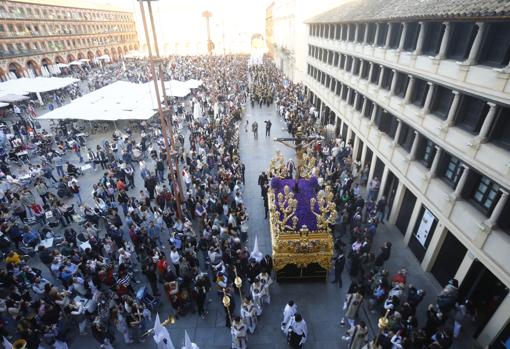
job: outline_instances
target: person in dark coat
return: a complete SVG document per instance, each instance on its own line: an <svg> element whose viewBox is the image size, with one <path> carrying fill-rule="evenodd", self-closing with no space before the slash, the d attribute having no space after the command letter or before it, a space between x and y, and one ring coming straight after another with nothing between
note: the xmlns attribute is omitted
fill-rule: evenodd
<svg viewBox="0 0 510 349"><path fill-rule="evenodd" d="M391 246L392 246L391 242L387 242L380 248L380 252L376 258L375 262L375 266L380 267L390 258L391 252Z"/></svg>
<svg viewBox="0 0 510 349"><path fill-rule="evenodd" d="M155 176L151 175L145 179L145 187L149 193L149 199L152 200L154 199L155 188L157 184L157 180Z"/></svg>
<svg viewBox="0 0 510 349"><path fill-rule="evenodd" d="M342 288L342 273L344 269L345 263L345 257L342 250L339 254L335 259L334 262L334 273L335 277L333 281L332 280L333 285L334 283L338 282L339 286L339 288Z"/></svg>

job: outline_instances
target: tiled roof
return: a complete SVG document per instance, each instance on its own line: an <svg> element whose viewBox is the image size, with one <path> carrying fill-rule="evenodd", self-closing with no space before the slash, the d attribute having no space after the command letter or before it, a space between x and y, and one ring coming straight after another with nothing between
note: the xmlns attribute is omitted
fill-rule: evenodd
<svg viewBox="0 0 510 349"><path fill-rule="evenodd" d="M9 0L8 4L11 2L15 3L16 2L32 4L42 5L63 7L76 8L89 9L109 11L124 12L132 12L129 7L123 7L111 4L106 1L97 0L97 2L93 1L81 0Z"/></svg>
<svg viewBox="0 0 510 349"><path fill-rule="evenodd" d="M484 18L505 17L510 18L510 0L353 0L331 10L316 16L306 21L308 23L327 23L393 20L430 19L462 19L486 17Z"/></svg>

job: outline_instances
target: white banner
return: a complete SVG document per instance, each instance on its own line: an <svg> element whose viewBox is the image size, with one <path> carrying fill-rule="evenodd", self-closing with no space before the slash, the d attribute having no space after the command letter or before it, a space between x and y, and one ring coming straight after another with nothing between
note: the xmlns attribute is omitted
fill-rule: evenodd
<svg viewBox="0 0 510 349"><path fill-rule="evenodd" d="M435 218L433 214L427 209L425 209L420 224L416 233L416 237L421 244L421 245L425 247L425 244L427 240L431 228L434 222Z"/></svg>

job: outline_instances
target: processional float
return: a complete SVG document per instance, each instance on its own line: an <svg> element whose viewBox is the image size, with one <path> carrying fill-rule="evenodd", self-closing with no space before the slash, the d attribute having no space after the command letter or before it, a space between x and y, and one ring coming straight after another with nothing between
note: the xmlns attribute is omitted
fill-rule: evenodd
<svg viewBox="0 0 510 349"><path fill-rule="evenodd" d="M282 154L277 152L276 157L271 160L269 172L271 178L268 190L269 218L272 243L272 254L274 267L278 281L302 279L326 279L327 274L331 267L333 252L333 241L330 227L334 224L337 215L333 192L328 185L320 189L317 177L318 173L316 162L311 150L307 149L312 143L320 139L316 137L303 137L298 133L295 138L279 138L275 140L296 150L296 174L294 178L291 177ZM292 145L286 142L295 142Z"/></svg>

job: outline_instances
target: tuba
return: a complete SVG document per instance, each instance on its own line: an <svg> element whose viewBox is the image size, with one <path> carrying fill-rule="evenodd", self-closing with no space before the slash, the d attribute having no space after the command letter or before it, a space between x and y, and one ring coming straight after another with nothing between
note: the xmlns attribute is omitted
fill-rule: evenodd
<svg viewBox="0 0 510 349"><path fill-rule="evenodd" d="M18 339L12 344L12 348L15 349L26 349L27 345L27 341L23 339Z"/></svg>

